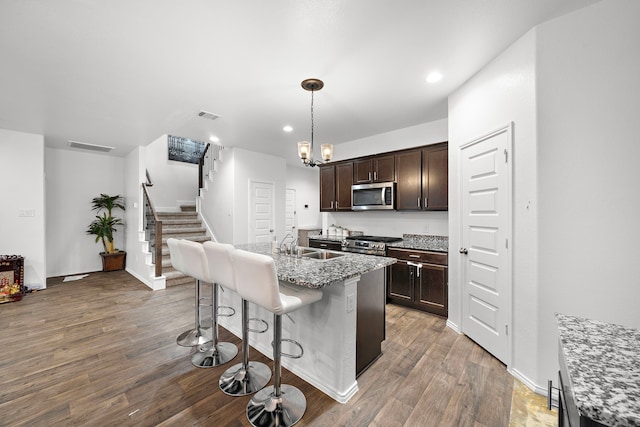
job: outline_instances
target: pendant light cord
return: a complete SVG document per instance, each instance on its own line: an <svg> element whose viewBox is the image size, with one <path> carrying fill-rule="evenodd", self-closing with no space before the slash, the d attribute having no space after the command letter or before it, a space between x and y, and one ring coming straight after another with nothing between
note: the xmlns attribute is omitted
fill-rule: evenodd
<svg viewBox="0 0 640 427"><path fill-rule="evenodd" d="M311 90L311 134L310 155L312 159L313 157L313 153L314 133L314 90Z"/></svg>

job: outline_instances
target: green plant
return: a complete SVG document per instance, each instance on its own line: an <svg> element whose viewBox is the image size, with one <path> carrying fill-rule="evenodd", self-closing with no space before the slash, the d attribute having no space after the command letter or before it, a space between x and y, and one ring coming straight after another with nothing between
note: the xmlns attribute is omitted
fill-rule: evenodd
<svg viewBox="0 0 640 427"><path fill-rule="evenodd" d="M112 213L113 209L118 209L125 210L124 199L121 195L110 196L106 194L102 194L98 197L93 198L92 203L92 210L100 211L105 210L101 215L96 215L96 219L90 223L86 233L90 235L95 235L95 242L102 241L105 253L112 253L116 252L113 242L113 234L117 231L115 227L124 224L121 218L114 217Z"/></svg>

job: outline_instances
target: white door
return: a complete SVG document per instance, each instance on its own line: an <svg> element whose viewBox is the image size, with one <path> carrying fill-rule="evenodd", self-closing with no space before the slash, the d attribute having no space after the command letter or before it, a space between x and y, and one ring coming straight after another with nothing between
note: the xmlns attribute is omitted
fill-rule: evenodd
<svg viewBox="0 0 640 427"><path fill-rule="evenodd" d="M510 151L512 134L510 125L461 147L461 159L462 245L461 250L463 273L463 312L462 331L468 336L505 364L510 362L510 339L508 333L511 321L511 257L509 248L511 229L511 182Z"/></svg>
<svg viewBox="0 0 640 427"><path fill-rule="evenodd" d="M285 202L285 236L288 232L295 238L297 238L296 217L296 212L295 208L296 204L296 193L295 189L286 189Z"/></svg>
<svg viewBox="0 0 640 427"><path fill-rule="evenodd" d="M250 187L250 199L249 207L250 211L249 226L249 235L250 243L269 243L273 238L274 227L273 208L273 183L257 182L252 181Z"/></svg>

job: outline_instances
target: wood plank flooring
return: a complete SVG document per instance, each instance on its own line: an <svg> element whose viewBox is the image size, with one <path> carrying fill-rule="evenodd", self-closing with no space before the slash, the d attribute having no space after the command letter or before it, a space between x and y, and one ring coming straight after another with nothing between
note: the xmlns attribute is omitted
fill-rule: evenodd
<svg viewBox="0 0 640 427"><path fill-rule="evenodd" d="M0 426L248 426L244 411L249 397L228 397L217 388L218 378L230 365L206 369L193 367L190 360L191 349L178 346L174 341L180 333L193 326L194 286L184 285L153 292L126 272L92 273L85 279L63 283L61 278L49 279L46 290L27 294L22 301L0 305ZM387 308L387 338L383 345L383 356L358 379L359 391L347 404L340 404L287 371L283 370L283 382L295 385L306 395L308 408L299 426L508 426L513 384L513 379L502 364L469 339L447 328L443 318L389 304ZM220 328L221 339L240 345L240 339ZM250 358L272 365L270 360L253 349ZM238 355L232 364L241 361Z"/></svg>

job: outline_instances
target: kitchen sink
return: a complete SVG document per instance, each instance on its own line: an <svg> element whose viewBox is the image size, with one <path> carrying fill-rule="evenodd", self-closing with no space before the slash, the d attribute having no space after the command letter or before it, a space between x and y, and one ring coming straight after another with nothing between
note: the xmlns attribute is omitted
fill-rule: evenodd
<svg viewBox="0 0 640 427"><path fill-rule="evenodd" d="M303 258L311 259L316 260L328 260L342 257L346 254L339 252L318 249L306 248L298 248L298 255Z"/></svg>

